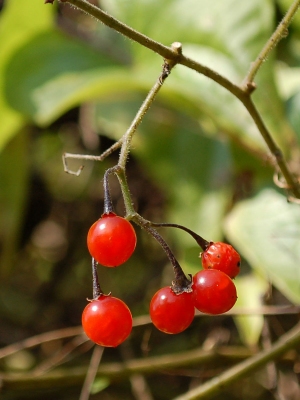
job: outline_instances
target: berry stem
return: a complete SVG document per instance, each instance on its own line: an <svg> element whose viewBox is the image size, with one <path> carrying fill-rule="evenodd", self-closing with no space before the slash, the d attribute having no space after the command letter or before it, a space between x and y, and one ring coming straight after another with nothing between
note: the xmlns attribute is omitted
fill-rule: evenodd
<svg viewBox="0 0 300 400"><path fill-rule="evenodd" d="M111 197L109 186L109 177L112 173L116 173L116 171L120 168L117 166L113 166L115 167L110 168L105 171L103 182L104 192L104 210L103 214L108 214L114 212L114 209Z"/></svg>
<svg viewBox="0 0 300 400"><path fill-rule="evenodd" d="M97 267L97 263L95 259L93 257L92 259L92 270L93 294L93 298L94 300L99 298L103 293L103 292L100 286L98 276Z"/></svg>
<svg viewBox="0 0 300 400"><path fill-rule="evenodd" d="M143 228L155 238L159 243L165 252L171 263L172 264L175 277L174 281L172 283L172 289L174 293L179 294L183 292L191 292L191 279L187 278L182 269L179 263L175 257L169 246L156 229L149 226L144 220L139 218L137 213L133 218L134 221Z"/></svg>
<svg viewBox="0 0 300 400"><path fill-rule="evenodd" d="M153 226L162 227L172 227L180 229L185 231L191 235L202 249L204 251L208 248L211 243L203 238L199 235L191 230L190 229L178 224L168 223L155 223L151 222L150 224Z"/></svg>

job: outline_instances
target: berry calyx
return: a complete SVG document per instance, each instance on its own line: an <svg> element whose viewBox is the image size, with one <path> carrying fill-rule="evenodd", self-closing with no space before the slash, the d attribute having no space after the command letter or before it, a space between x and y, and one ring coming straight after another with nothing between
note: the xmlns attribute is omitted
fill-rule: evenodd
<svg viewBox="0 0 300 400"><path fill-rule="evenodd" d="M132 329L132 315L127 305L121 300L111 296L101 295L99 298L92 300L85 308L82 315L82 325L85 333L94 343L107 347L116 347L127 339Z"/></svg>
<svg viewBox="0 0 300 400"><path fill-rule="evenodd" d="M215 243L211 242L207 247L203 253L201 253L202 265L204 269L216 269L221 271L227 274L231 279L235 278L239 274L240 270L240 265L241 259L239 254L231 245L221 242L217 242Z"/></svg>
<svg viewBox="0 0 300 400"><path fill-rule="evenodd" d="M135 231L130 222L112 212L103 214L101 218L93 224L89 230L87 237L87 246L92 257L100 264L107 267L115 267L121 265L129 259L133 252L136 246L136 240L137 242Z"/></svg>
<svg viewBox="0 0 300 400"><path fill-rule="evenodd" d="M214 269L206 269L198 272L193 278L192 292L195 306L201 312L214 315L224 313L230 310L234 305L237 299L237 294L235 285L228 275L221 271Z"/></svg>
<svg viewBox="0 0 300 400"><path fill-rule="evenodd" d="M171 288L172 287L164 287L157 291L154 295L150 303L150 316L153 323L160 331L170 334L176 334L182 332L190 325L193 320L195 312L193 297L191 292L183 292L179 294L175 294Z"/></svg>

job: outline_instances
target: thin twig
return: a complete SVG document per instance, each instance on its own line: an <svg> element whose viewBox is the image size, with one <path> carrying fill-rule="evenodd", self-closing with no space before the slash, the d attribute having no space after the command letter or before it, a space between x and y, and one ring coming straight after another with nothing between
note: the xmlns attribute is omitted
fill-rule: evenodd
<svg viewBox="0 0 300 400"><path fill-rule="evenodd" d="M90 362L89 367L87 371L86 377L84 381L79 399L80 400L88 400L90 396L90 392L93 381L94 382L100 362L104 351L104 348L100 346L96 345L95 346Z"/></svg>
<svg viewBox="0 0 300 400"><path fill-rule="evenodd" d="M162 72L153 86L149 92L146 98L139 109L130 126L124 135L118 163L118 166L122 168L125 172L125 168L131 145L131 142L135 132L142 121L145 115L151 106L154 100L162 87L163 84L171 72L172 68L176 65L177 59L181 56L182 52L182 45L178 42L174 42L171 47L173 56L176 55L177 58L175 58L172 60L165 60L163 66Z"/></svg>
<svg viewBox="0 0 300 400"><path fill-rule="evenodd" d="M263 62L265 62L269 54L282 38L285 38L288 34L288 28L300 5L300 0L294 0L294 1L288 10L286 14L274 32L261 51L256 59L251 65L250 69L243 82L242 86L243 90L247 91L251 90L251 85L253 88L253 83L255 76L260 68Z"/></svg>
<svg viewBox="0 0 300 400"><path fill-rule="evenodd" d="M77 336L65 345L57 352L47 359L39 364L32 372L33 376L37 376L41 375L50 370L62 364L70 359L71 355L74 351L76 349L85 344L83 352L86 353L93 344L92 342L88 341L86 337L82 335L83 336ZM78 354L72 356L74 358Z"/></svg>
<svg viewBox="0 0 300 400"><path fill-rule="evenodd" d="M122 143L122 138L116 142L100 155L99 156L91 155L74 154L70 153L64 153L62 156L64 171L72 175L79 176L84 167L82 164L77 171L70 170L67 164L67 159L69 158L81 160L100 161L102 161L110 155L115 151L121 147Z"/></svg>
<svg viewBox="0 0 300 400"><path fill-rule="evenodd" d="M296 198L300 198L300 189L299 185L297 181L293 176L288 167L281 150L279 148L275 142L255 106L250 96L243 96L242 102L248 111L256 125L275 160L288 186L293 194Z"/></svg>

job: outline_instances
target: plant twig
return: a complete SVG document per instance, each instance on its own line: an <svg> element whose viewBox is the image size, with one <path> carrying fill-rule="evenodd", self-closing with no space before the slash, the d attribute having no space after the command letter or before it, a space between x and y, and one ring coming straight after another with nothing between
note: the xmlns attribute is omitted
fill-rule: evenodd
<svg viewBox="0 0 300 400"><path fill-rule="evenodd" d="M100 362L103 354L104 348L100 346L96 345L94 349L93 354L91 358L88 370L84 381L79 399L80 400L88 400L90 396L90 391L92 383L93 383L96 376L99 365Z"/></svg>
<svg viewBox="0 0 300 400"><path fill-rule="evenodd" d="M287 185L290 189L290 190L296 198L300 198L300 189L299 185L297 181L293 176L287 165L282 152L273 139L272 136L263 121L252 100L250 96L244 96L242 102L248 111L256 125L276 162L285 180Z"/></svg>
<svg viewBox="0 0 300 400"><path fill-rule="evenodd" d="M288 10L286 14L274 32L261 51L256 59L251 65L250 69L245 78L242 85L243 90L247 91L251 90L251 86L253 89L253 82L256 75L263 62L265 62L269 54L282 38L285 38L288 34L288 28L300 5L300 0L294 0L294 1Z"/></svg>
<svg viewBox="0 0 300 400"><path fill-rule="evenodd" d="M224 389L234 382L248 375L268 362L281 356L289 350L300 344L300 324L297 325L279 338L277 342L268 349L263 350L259 353L245 360L224 372L218 376L172 400L189 400L206 399L221 393Z"/></svg>
<svg viewBox="0 0 300 400"><path fill-rule="evenodd" d="M118 166L122 168L125 172L125 167L130 149L133 136L153 102L161 88L166 79L170 74L172 69L176 64L176 58L173 60L169 60L165 59L163 66L162 72L148 94L137 113L132 122L130 126L124 135L118 163ZM178 42L174 42L171 47L172 49L172 54L177 56L177 58L181 56L182 50L182 45Z"/></svg>
<svg viewBox="0 0 300 400"><path fill-rule="evenodd" d="M76 154L68 153L64 153L62 156L64 171L72 175L79 176L84 167L82 164L77 171L70 170L67 163L67 159L69 158L81 160L99 161L103 161L104 159L110 155L115 151L121 147L122 143L122 138L116 142L100 155L99 156L89 155Z"/></svg>
<svg viewBox="0 0 300 400"><path fill-rule="evenodd" d="M202 74L213 80L225 88L238 98L244 105L252 117L256 125L267 145L270 151L275 158L282 173L289 187L291 192L295 198L300 198L300 192L299 185L293 177L281 152L274 142L270 133L265 126L259 114L255 108L250 98L250 95L254 88L252 82L262 62L270 51L278 42L283 35L297 10L300 4L300 0L295 0L285 17L264 48L251 68L242 86L236 85L223 76L211 69L181 54L176 47L167 47L155 41L114 18L99 8L90 3L85 0L59 0L64 3L69 3L75 6L93 16L108 26L165 58L166 60L181 64ZM119 164L123 167L126 163L129 147L125 145L122 148ZM129 140L136 129L135 122L139 124L144 114L134 120L126 135ZM152 88L156 96L156 85ZM75 175L80 174L80 168Z"/></svg>
<svg viewBox="0 0 300 400"><path fill-rule="evenodd" d="M81 10L94 17L109 27L138 43L160 55L165 59L170 61L171 60L176 61L177 64L181 64L206 76L218 83L236 96L241 95L243 92L239 86L234 84L222 75L194 60L181 54L179 55L176 49L164 45L137 31L113 17L106 12L85 0L59 0L63 3L69 3L75 6Z"/></svg>

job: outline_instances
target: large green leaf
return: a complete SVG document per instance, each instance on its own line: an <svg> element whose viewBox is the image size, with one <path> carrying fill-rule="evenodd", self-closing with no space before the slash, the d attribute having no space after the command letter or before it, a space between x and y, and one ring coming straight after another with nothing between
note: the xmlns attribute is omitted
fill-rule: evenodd
<svg viewBox="0 0 300 400"><path fill-rule="evenodd" d="M108 58L98 53L82 43L69 38L59 32L49 31L38 35L17 51L11 59L6 71L6 93L8 101L13 107L29 117L33 118L40 125L48 124L72 107L79 104L85 100L96 97L109 89L113 90L115 83L117 67L114 67Z"/></svg>
<svg viewBox="0 0 300 400"><path fill-rule="evenodd" d="M47 28L52 25L52 19L53 7L45 6L41 0L9 0L5 5L1 13L0 33L1 41L0 47L1 51L0 66L0 106L1 122L0 145L0 150L7 142L18 130L24 122L24 116L10 107L7 103L3 92L5 80L4 72L7 67L8 60L15 51L34 35L38 32Z"/></svg>
<svg viewBox="0 0 300 400"><path fill-rule="evenodd" d="M287 298L296 303L300 303L300 249L299 245L300 235L300 209L299 205L287 203L286 198L275 191L270 189L266 189L260 193L253 199L244 201L236 205L228 217L226 222L225 229L230 240L249 262L251 266L267 276L271 281Z"/></svg>

